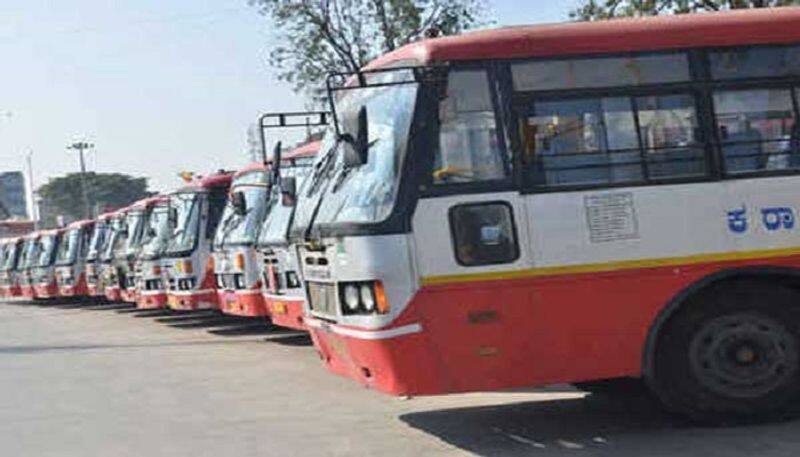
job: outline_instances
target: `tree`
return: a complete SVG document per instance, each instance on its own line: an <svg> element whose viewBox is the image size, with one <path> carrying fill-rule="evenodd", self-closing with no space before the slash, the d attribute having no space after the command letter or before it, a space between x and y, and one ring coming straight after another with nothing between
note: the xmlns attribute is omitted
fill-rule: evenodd
<svg viewBox="0 0 800 457"><path fill-rule="evenodd" d="M582 5L570 12L570 17L577 20L590 21L607 19L619 17L631 17L652 16L668 14L681 14L697 12L718 11L737 9L762 8L795 5L800 5L800 0L586 0Z"/></svg>
<svg viewBox="0 0 800 457"><path fill-rule="evenodd" d="M124 207L136 201L153 195L148 189L147 179L132 177L124 174L112 173L97 173L91 172L86 175L87 190L90 202L100 211ZM41 200L43 225L50 226L55 225L55 218L60 215L69 221L79 220L85 217L84 205L81 192L80 173L72 173L65 176L51 179L37 190Z"/></svg>
<svg viewBox="0 0 800 457"><path fill-rule="evenodd" d="M279 71L279 78L292 84L296 92L307 92L317 97L327 75L331 72L355 72L379 55L389 52L429 34L452 35L485 24L483 0L248 0L264 15L270 18L278 32L279 45L273 48L269 55L269 63Z"/></svg>

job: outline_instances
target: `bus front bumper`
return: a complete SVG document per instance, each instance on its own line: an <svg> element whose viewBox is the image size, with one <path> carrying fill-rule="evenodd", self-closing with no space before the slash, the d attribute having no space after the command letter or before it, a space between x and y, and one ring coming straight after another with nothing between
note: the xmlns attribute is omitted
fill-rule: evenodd
<svg viewBox="0 0 800 457"><path fill-rule="evenodd" d="M218 309L217 294L215 289L205 289L204 290L184 291L169 291L167 304L170 309L181 311L190 311L208 309Z"/></svg>
<svg viewBox="0 0 800 457"><path fill-rule="evenodd" d="M263 296L266 308L273 324L282 327L289 328L301 331L308 331L303 314L304 299L296 297L286 297L264 294Z"/></svg>
<svg viewBox="0 0 800 457"><path fill-rule="evenodd" d="M150 291L142 291L137 295L135 303L139 309L161 309L167 307L168 296L166 291L158 290L154 290Z"/></svg>
<svg viewBox="0 0 800 457"><path fill-rule="evenodd" d="M229 291L218 291L218 302L220 306L220 310L225 314L243 317L268 317L270 316L263 297L260 290L256 289L245 289L247 290Z"/></svg>

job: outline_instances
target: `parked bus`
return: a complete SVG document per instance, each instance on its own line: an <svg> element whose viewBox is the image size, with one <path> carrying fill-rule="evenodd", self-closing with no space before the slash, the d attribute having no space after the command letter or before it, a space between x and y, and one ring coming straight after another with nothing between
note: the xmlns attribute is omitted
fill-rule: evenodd
<svg viewBox="0 0 800 457"><path fill-rule="evenodd" d="M137 303L136 262L141 252L147 229L152 212L156 204L166 201L166 197L158 196L141 200L130 206L126 217L127 235L124 253L118 261L118 269L120 276L122 301L130 303Z"/></svg>
<svg viewBox="0 0 800 457"><path fill-rule="evenodd" d="M47 299L59 297L59 290L56 278L55 267L56 256L65 230L60 228L40 232L40 251L33 270L32 275L34 283L36 298Z"/></svg>
<svg viewBox="0 0 800 457"><path fill-rule="evenodd" d="M111 240L111 230L110 226L113 213L105 213L98 217L93 230L86 259L86 269L87 287L90 297L105 298L105 293L102 278L101 279L103 263L102 259L107 247Z"/></svg>
<svg viewBox="0 0 800 457"><path fill-rule="evenodd" d="M259 229L268 210L268 197L271 187L271 175L265 163L259 162L251 164L234 174L231 184L228 203L225 208L214 239L213 253L215 278L220 309L223 313L247 317L266 317L267 311L261 293L261 279L259 261L255 245Z"/></svg>
<svg viewBox="0 0 800 457"><path fill-rule="evenodd" d="M36 298L35 280L33 274L41 251L41 247L39 242L40 232L33 232L23 237L24 242L21 256L18 267L18 275L21 291L21 296L29 300Z"/></svg>
<svg viewBox="0 0 800 457"><path fill-rule="evenodd" d="M23 244L22 238L11 238L4 240L3 244L2 257L0 257L0 297L7 298L12 298L21 296L21 290L19 282L18 266Z"/></svg>
<svg viewBox="0 0 800 457"><path fill-rule="evenodd" d="M170 195L170 216L174 228L170 241L164 254L163 267L167 281L168 305L171 309L180 310L215 309L219 307L215 285L213 259L211 255L212 242L226 204L228 191L232 180L232 173L220 172L214 175L196 179L187 186Z"/></svg>
<svg viewBox="0 0 800 457"><path fill-rule="evenodd" d="M109 223L109 240L101 257L101 279L103 287L105 299L110 302L120 302L122 286L121 263L125 261L126 257L126 251L129 232L128 220L127 216L130 208L126 207L114 212Z"/></svg>
<svg viewBox="0 0 800 457"><path fill-rule="evenodd" d="M382 57L343 85L331 85L339 135L327 139L315 172L299 194L292 237L298 244L308 302L306 322L328 368L384 392L399 395L441 394L559 383L581 383L640 377L669 409L702 419L775 414L794 404L800 393L800 339L797 314L800 242L795 221L800 149L797 120L800 77L800 8L510 28L418 42Z"/></svg>
<svg viewBox="0 0 800 457"><path fill-rule="evenodd" d="M152 309L165 308L167 304L167 293L165 285L165 279L162 268L162 258L169 242L172 228L169 219L169 212L170 206L169 197L161 196L155 203L148 219L141 244L141 251L136 262L135 271L135 281L137 289L136 299L137 307L144 309Z"/></svg>
<svg viewBox="0 0 800 457"><path fill-rule="evenodd" d="M320 147L320 141L313 141L297 148L285 156L279 171L281 179L276 180L270 195L270 210L260 230L258 245L263 264L263 282L262 293L268 312L274 325L301 330L306 330L303 317L304 296L296 250L289 249L288 232L294 213L294 206L283 202L283 190L281 180L295 180L294 186L300 186L309 173Z"/></svg>
<svg viewBox="0 0 800 457"><path fill-rule="evenodd" d="M57 252L55 264L55 273L60 297L89 297L87 278L87 258L95 224L95 220L85 220L72 223L67 226Z"/></svg>

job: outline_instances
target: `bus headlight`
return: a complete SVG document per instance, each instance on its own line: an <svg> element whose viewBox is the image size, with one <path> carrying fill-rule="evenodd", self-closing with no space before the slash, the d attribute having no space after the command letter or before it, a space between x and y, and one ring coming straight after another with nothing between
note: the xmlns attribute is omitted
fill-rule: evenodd
<svg viewBox="0 0 800 457"><path fill-rule="evenodd" d="M344 315L359 315L382 314L388 314L390 310L389 304L381 281L366 281L362 282L341 283L339 286L340 296L340 301L342 305L342 311Z"/></svg>
<svg viewBox="0 0 800 457"><path fill-rule="evenodd" d="M345 304L350 311L356 311L361 304L360 295L358 286L351 284L344 286L344 291L343 295Z"/></svg>
<svg viewBox="0 0 800 457"><path fill-rule="evenodd" d="M375 298L373 288L367 284L363 284L360 288L360 298L361 302L366 310L370 312L374 311L375 307Z"/></svg>

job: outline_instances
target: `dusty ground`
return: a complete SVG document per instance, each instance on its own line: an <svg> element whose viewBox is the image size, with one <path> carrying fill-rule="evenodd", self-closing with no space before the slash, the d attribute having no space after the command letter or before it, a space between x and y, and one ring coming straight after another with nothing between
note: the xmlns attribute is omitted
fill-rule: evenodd
<svg viewBox="0 0 800 457"><path fill-rule="evenodd" d="M645 399L622 401L587 397L566 387L537 391L479 394L403 400L383 396L326 373L305 336L266 328L261 324L209 315L179 315L136 311L122 307L55 304L0 303L0 456L189 456L392 455L524 455L771 456L800 454L800 422L733 428L701 429L665 415Z"/></svg>

